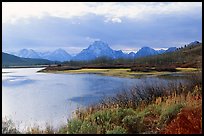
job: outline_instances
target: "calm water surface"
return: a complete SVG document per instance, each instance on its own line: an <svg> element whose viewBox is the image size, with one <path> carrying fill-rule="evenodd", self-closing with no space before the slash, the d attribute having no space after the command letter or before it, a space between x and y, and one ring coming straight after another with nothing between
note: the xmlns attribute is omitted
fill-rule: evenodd
<svg viewBox="0 0 204 136"><path fill-rule="evenodd" d="M14 69L2 69L2 117L6 116L12 119L18 125L20 129L23 129L23 126L27 126L35 124L43 126L46 122L51 124L55 127L64 124L74 110L78 107L85 106L97 102L105 96L110 96L115 94L122 89L132 88L131 87L137 84L143 84L147 81L151 81L159 83L164 82L170 82L164 79L154 78L149 78L135 79L112 77L104 76L93 74L63 74L41 73L37 73L38 69L39 70L43 68L16 68Z"/></svg>

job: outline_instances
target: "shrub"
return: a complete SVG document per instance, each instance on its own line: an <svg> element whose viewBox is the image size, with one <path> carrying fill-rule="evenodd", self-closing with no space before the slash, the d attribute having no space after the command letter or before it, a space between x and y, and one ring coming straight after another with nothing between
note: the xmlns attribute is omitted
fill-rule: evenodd
<svg viewBox="0 0 204 136"><path fill-rule="evenodd" d="M132 71L141 72L148 72L152 71L152 68L146 67L131 67L131 73Z"/></svg>
<svg viewBox="0 0 204 136"><path fill-rule="evenodd" d="M57 132L57 133L62 134L68 134L68 125L62 125L64 126L60 126Z"/></svg>
<svg viewBox="0 0 204 136"><path fill-rule="evenodd" d="M68 126L67 127L69 135L70 134L74 134L79 133L79 131L83 122L81 120L77 119L73 119L69 121L68 122Z"/></svg>
<svg viewBox="0 0 204 136"><path fill-rule="evenodd" d="M6 119L4 120L2 120L2 134L19 134L20 133L15 127L14 122L13 124L12 120L8 119L9 120Z"/></svg>
<svg viewBox="0 0 204 136"><path fill-rule="evenodd" d="M127 133L125 129L120 126L116 126L113 130L107 131L106 135L107 134L123 134Z"/></svg>
<svg viewBox="0 0 204 136"><path fill-rule="evenodd" d="M135 116L129 115L125 117L122 121L125 128L127 129L128 133L137 133L141 132L143 126L142 122L142 118L138 116Z"/></svg>
<svg viewBox="0 0 204 136"><path fill-rule="evenodd" d="M183 104L179 103L177 104L170 105L165 109L163 110L161 115L160 118L160 123L164 124L168 123L171 119L179 113L181 108L183 107Z"/></svg>
<svg viewBox="0 0 204 136"><path fill-rule="evenodd" d="M96 125L92 125L90 122L86 121L84 121L81 126L80 130L78 131L82 134L96 134L97 132L97 126Z"/></svg>
<svg viewBox="0 0 204 136"><path fill-rule="evenodd" d="M44 132L44 133L49 134L54 134L55 132L53 126L47 123L46 124L46 128Z"/></svg>
<svg viewBox="0 0 204 136"><path fill-rule="evenodd" d="M111 112L109 110L105 110L103 111L99 111L93 114L91 118L92 118L92 119L97 125L101 125L105 123L106 122L110 122L112 117L111 116Z"/></svg>
<svg viewBox="0 0 204 136"><path fill-rule="evenodd" d="M120 125L121 124L124 117L130 115L134 115L135 114L134 110L130 108L128 109L118 108L118 110L117 108L115 112L114 112L112 117L114 117L112 119L114 123L115 124Z"/></svg>
<svg viewBox="0 0 204 136"><path fill-rule="evenodd" d="M160 72L163 71L176 72L177 71L175 67L169 67L171 66L167 67L166 66L164 67L156 67L155 70Z"/></svg>

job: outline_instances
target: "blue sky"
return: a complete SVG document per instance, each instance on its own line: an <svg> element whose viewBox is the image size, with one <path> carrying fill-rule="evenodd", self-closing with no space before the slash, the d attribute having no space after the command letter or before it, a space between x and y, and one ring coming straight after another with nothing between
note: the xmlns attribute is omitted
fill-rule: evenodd
<svg viewBox="0 0 204 136"><path fill-rule="evenodd" d="M185 2L181 3L177 2L168 2L164 3L158 2L138 2L130 3L118 2L98 3L100 2L90 3L69 3L71 2L63 3L62 2L56 3L51 2L49 3L24 3L4 2L2 5L2 41L2 51L9 52L17 51L24 48L37 50L38 51L52 51L58 48L64 49L69 53L74 55L90 45L94 40L101 40L107 42L112 49L118 50L120 49L125 52L137 51L140 47L147 46L157 49L166 48L173 46L179 47L196 40L201 41L202 39L202 2Z"/></svg>

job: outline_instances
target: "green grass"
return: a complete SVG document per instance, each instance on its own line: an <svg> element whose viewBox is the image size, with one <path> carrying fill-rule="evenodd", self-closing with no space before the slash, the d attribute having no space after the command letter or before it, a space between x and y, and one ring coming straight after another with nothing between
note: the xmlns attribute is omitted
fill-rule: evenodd
<svg viewBox="0 0 204 136"><path fill-rule="evenodd" d="M175 104L169 105L168 107L164 107L162 110L160 117L160 124L166 124L167 123L180 112L180 109L184 107L183 103L177 103Z"/></svg>
<svg viewBox="0 0 204 136"><path fill-rule="evenodd" d="M113 130L107 131L106 134L126 134L127 133L125 129L120 126L116 126Z"/></svg>

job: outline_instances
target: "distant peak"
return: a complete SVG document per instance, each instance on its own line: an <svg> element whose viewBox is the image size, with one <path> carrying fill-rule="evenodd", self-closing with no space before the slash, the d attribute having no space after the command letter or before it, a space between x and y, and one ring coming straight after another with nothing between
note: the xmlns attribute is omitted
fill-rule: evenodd
<svg viewBox="0 0 204 136"><path fill-rule="evenodd" d="M201 42L197 41L193 41L195 42L191 42L189 45L199 44Z"/></svg>
<svg viewBox="0 0 204 136"><path fill-rule="evenodd" d="M176 49L176 47L170 47L167 49Z"/></svg>
<svg viewBox="0 0 204 136"><path fill-rule="evenodd" d="M194 43L201 43L198 41L194 41Z"/></svg>
<svg viewBox="0 0 204 136"><path fill-rule="evenodd" d="M94 41L93 44L108 44L100 40L96 40L98 41Z"/></svg>
<svg viewBox="0 0 204 136"><path fill-rule="evenodd" d="M122 50L118 50L115 52L119 52L123 53L123 51Z"/></svg>
<svg viewBox="0 0 204 136"><path fill-rule="evenodd" d="M22 49L19 51L28 51L28 49Z"/></svg>
<svg viewBox="0 0 204 136"><path fill-rule="evenodd" d="M54 51L66 51L60 48L59 48Z"/></svg>
<svg viewBox="0 0 204 136"><path fill-rule="evenodd" d="M145 46L140 49L141 50L155 50L149 47Z"/></svg>
<svg viewBox="0 0 204 136"><path fill-rule="evenodd" d="M102 41L94 41L92 45L97 46L108 46L108 44Z"/></svg>
<svg viewBox="0 0 204 136"><path fill-rule="evenodd" d="M127 54L131 55L134 55L136 53L133 52L131 52Z"/></svg>
<svg viewBox="0 0 204 136"><path fill-rule="evenodd" d="M150 47L145 46L140 49L149 49Z"/></svg>
<svg viewBox="0 0 204 136"><path fill-rule="evenodd" d="M98 48L103 49L110 48L107 43L106 43L102 41L94 41L89 47L89 49L93 49Z"/></svg>

